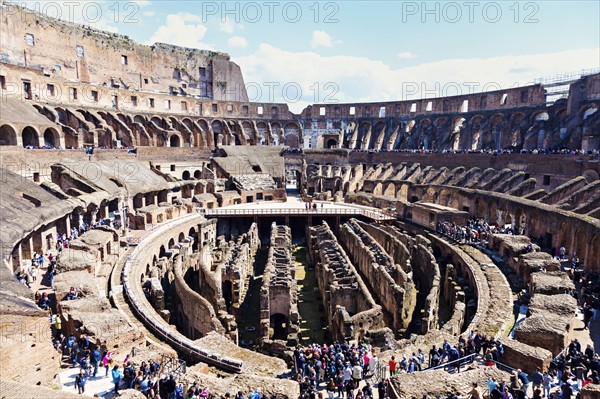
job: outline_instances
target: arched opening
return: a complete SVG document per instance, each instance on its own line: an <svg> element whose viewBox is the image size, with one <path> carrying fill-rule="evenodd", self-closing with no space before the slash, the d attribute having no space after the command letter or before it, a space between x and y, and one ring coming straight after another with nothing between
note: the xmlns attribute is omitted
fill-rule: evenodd
<svg viewBox="0 0 600 399"><path fill-rule="evenodd" d="M195 170L194 173L194 179L200 179L201 177L201 171L199 170Z"/></svg>
<svg viewBox="0 0 600 399"><path fill-rule="evenodd" d="M182 179L185 180L190 180L190 175L191 177L189 170L188 172L187 170L182 173Z"/></svg>
<svg viewBox="0 0 600 399"><path fill-rule="evenodd" d="M51 128L49 128L45 130L44 135L44 146L49 147L55 148L59 146L60 144L58 132Z"/></svg>
<svg viewBox="0 0 600 399"><path fill-rule="evenodd" d="M169 142L169 146L172 147L180 147L181 145L181 140L179 136L175 134L174 134L170 137Z"/></svg>
<svg viewBox="0 0 600 399"><path fill-rule="evenodd" d="M0 128L0 145L17 145L17 140L16 131L9 125L2 125Z"/></svg>
<svg viewBox="0 0 600 399"><path fill-rule="evenodd" d="M327 141L326 148L337 148L338 145L337 140L333 139L330 139Z"/></svg>
<svg viewBox="0 0 600 399"><path fill-rule="evenodd" d="M287 318L284 314L277 313L270 316L270 325L273 331L273 335L270 338L274 340L287 340Z"/></svg>
<svg viewBox="0 0 600 399"><path fill-rule="evenodd" d="M178 242L181 243L185 240L185 236L183 232L181 232L178 237Z"/></svg>
<svg viewBox="0 0 600 399"><path fill-rule="evenodd" d="M37 131L33 128L28 126L23 129L22 134L22 138L23 146L26 147L39 147L39 137Z"/></svg>
<svg viewBox="0 0 600 399"><path fill-rule="evenodd" d="M168 243L168 248L171 249L174 247L175 243L174 239L172 238L171 238Z"/></svg>
<svg viewBox="0 0 600 399"><path fill-rule="evenodd" d="M225 301L227 312L230 313L232 312L233 289L233 285L230 280L226 280L222 282L222 294Z"/></svg>

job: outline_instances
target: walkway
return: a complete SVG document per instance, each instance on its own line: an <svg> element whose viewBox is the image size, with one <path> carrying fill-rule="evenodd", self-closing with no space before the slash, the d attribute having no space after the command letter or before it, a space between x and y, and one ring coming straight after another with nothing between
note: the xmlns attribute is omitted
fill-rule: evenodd
<svg viewBox="0 0 600 399"><path fill-rule="evenodd" d="M217 216L222 217L257 216L272 216L276 215L289 216L364 216L376 221L391 220L396 220L396 215L379 209L351 204L339 203L335 203L327 201L312 201L317 205L316 209L306 209L306 203L302 202L299 197L288 197L286 202L276 202L272 201L264 202L257 202L235 205L222 208L210 209L203 210L206 217L213 217Z"/></svg>

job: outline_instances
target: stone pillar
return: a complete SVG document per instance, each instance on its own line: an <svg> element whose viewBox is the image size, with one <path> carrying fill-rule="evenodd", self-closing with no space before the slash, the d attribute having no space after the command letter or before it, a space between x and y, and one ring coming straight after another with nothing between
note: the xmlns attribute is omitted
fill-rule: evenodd
<svg viewBox="0 0 600 399"><path fill-rule="evenodd" d="M93 208L91 211L91 225L95 225L97 221L98 208Z"/></svg>

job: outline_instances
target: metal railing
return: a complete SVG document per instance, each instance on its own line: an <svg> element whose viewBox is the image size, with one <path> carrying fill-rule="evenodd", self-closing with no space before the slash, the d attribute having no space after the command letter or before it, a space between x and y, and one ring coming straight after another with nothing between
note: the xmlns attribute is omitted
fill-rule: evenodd
<svg viewBox="0 0 600 399"><path fill-rule="evenodd" d="M203 214L207 217L216 216L257 216L261 215L270 216L277 215L286 216L290 215L307 216L350 216L354 215L359 216L364 216L376 220L396 220L396 215L385 211L377 210L371 210L355 208L342 209L338 208L334 209L328 208L304 209L294 208L272 208L240 209L218 208L216 209L205 209Z"/></svg>
<svg viewBox="0 0 600 399"><path fill-rule="evenodd" d="M443 363L433 367L428 367L427 369L421 370L424 372L442 369L446 370L447 369L457 369L460 373L460 367L475 362L476 359L478 359L479 355L475 353L468 355L463 357L452 361Z"/></svg>

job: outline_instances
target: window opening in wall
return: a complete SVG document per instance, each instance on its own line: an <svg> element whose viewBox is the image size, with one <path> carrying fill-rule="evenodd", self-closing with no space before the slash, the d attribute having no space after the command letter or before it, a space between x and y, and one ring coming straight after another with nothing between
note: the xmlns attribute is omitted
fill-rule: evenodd
<svg viewBox="0 0 600 399"><path fill-rule="evenodd" d="M23 91L25 99L30 99L32 98L31 87L31 82L27 81L24 81L23 84Z"/></svg>
<svg viewBox="0 0 600 399"><path fill-rule="evenodd" d="M550 185L550 175L544 175L543 178L543 185Z"/></svg>
<svg viewBox="0 0 600 399"><path fill-rule="evenodd" d="M319 112L320 116L325 116L326 112L326 108L324 107L320 107Z"/></svg>
<svg viewBox="0 0 600 399"><path fill-rule="evenodd" d="M0 88L4 90L6 89L6 77L2 75L0 75Z"/></svg>
<svg viewBox="0 0 600 399"><path fill-rule="evenodd" d="M168 110L171 108L171 104L170 100L166 99L165 101L164 99L164 108Z"/></svg>
<svg viewBox="0 0 600 399"><path fill-rule="evenodd" d="M183 101L181 103L181 110L183 111L187 111L188 109L187 102Z"/></svg>
<svg viewBox="0 0 600 399"><path fill-rule="evenodd" d="M412 103L410 108L410 112L413 113L415 113L417 110L417 105L416 103Z"/></svg>
<svg viewBox="0 0 600 399"><path fill-rule="evenodd" d="M243 105L245 106L242 106L242 114L244 115L248 115L249 113L249 107L247 105Z"/></svg>
<svg viewBox="0 0 600 399"><path fill-rule="evenodd" d="M466 113L464 112L468 112L469 108L469 102L468 100L464 100L461 107L461 112Z"/></svg>
<svg viewBox="0 0 600 399"><path fill-rule="evenodd" d="M218 104L212 104L212 112L218 112Z"/></svg>
<svg viewBox="0 0 600 399"><path fill-rule="evenodd" d="M431 112L433 108L432 105L432 101L429 101L426 106L426 110L427 112Z"/></svg>
<svg viewBox="0 0 600 399"><path fill-rule="evenodd" d="M227 104L227 111L228 113L232 113L233 111L233 105L231 104Z"/></svg>
<svg viewBox="0 0 600 399"><path fill-rule="evenodd" d="M84 47L80 45L77 45L76 48L76 55L79 57L84 57Z"/></svg>
<svg viewBox="0 0 600 399"><path fill-rule="evenodd" d="M355 107L350 107L349 114L351 115L355 115L356 110Z"/></svg>
<svg viewBox="0 0 600 399"><path fill-rule="evenodd" d="M128 65L128 57L125 55L121 55L121 59L122 65Z"/></svg>
<svg viewBox="0 0 600 399"><path fill-rule="evenodd" d="M144 84L148 84L149 82L148 78L144 78Z"/></svg>
<svg viewBox="0 0 600 399"><path fill-rule="evenodd" d="M155 107L155 103L154 98L149 98L149 106L150 108L154 108Z"/></svg>
<svg viewBox="0 0 600 399"><path fill-rule="evenodd" d="M170 166L170 171L173 172L176 170L176 165L172 164Z"/></svg>
<svg viewBox="0 0 600 399"><path fill-rule="evenodd" d="M77 100L78 98L78 93L77 88L71 88L71 96L73 100Z"/></svg>
<svg viewBox="0 0 600 399"><path fill-rule="evenodd" d="M138 104L138 100L137 96L131 96L131 100L132 106L137 106Z"/></svg>
<svg viewBox="0 0 600 399"><path fill-rule="evenodd" d="M30 46L34 46L35 44L35 39L33 34L28 33L27 32L25 36L26 44Z"/></svg>
<svg viewBox="0 0 600 399"><path fill-rule="evenodd" d="M507 103L507 94L503 94L501 98L500 105L506 105Z"/></svg>
<svg viewBox="0 0 600 399"><path fill-rule="evenodd" d="M272 107L271 109L271 113L272 117L277 117L278 115L278 108L276 107Z"/></svg>
<svg viewBox="0 0 600 399"><path fill-rule="evenodd" d="M98 91L92 90L91 95L92 95L92 99L94 102L98 102Z"/></svg>
<svg viewBox="0 0 600 399"><path fill-rule="evenodd" d="M528 99L528 91L526 90L522 90L521 93L521 97L520 99L522 103L526 103Z"/></svg>
<svg viewBox="0 0 600 399"><path fill-rule="evenodd" d="M257 114L259 115L263 115L263 108L262 106L258 106L257 109Z"/></svg>
<svg viewBox="0 0 600 399"><path fill-rule="evenodd" d="M384 118L386 115L386 108L384 107L380 107L379 112L379 118Z"/></svg>
<svg viewBox="0 0 600 399"><path fill-rule="evenodd" d="M55 96L55 86L52 84L47 84L47 90L50 96L53 97Z"/></svg>
<svg viewBox="0 0 600 399"><path fill-rule="evenodd" d="M365 106L363 110L363 116L367 116L367 117L371 115L371 110L369 106Z"/></svg>

